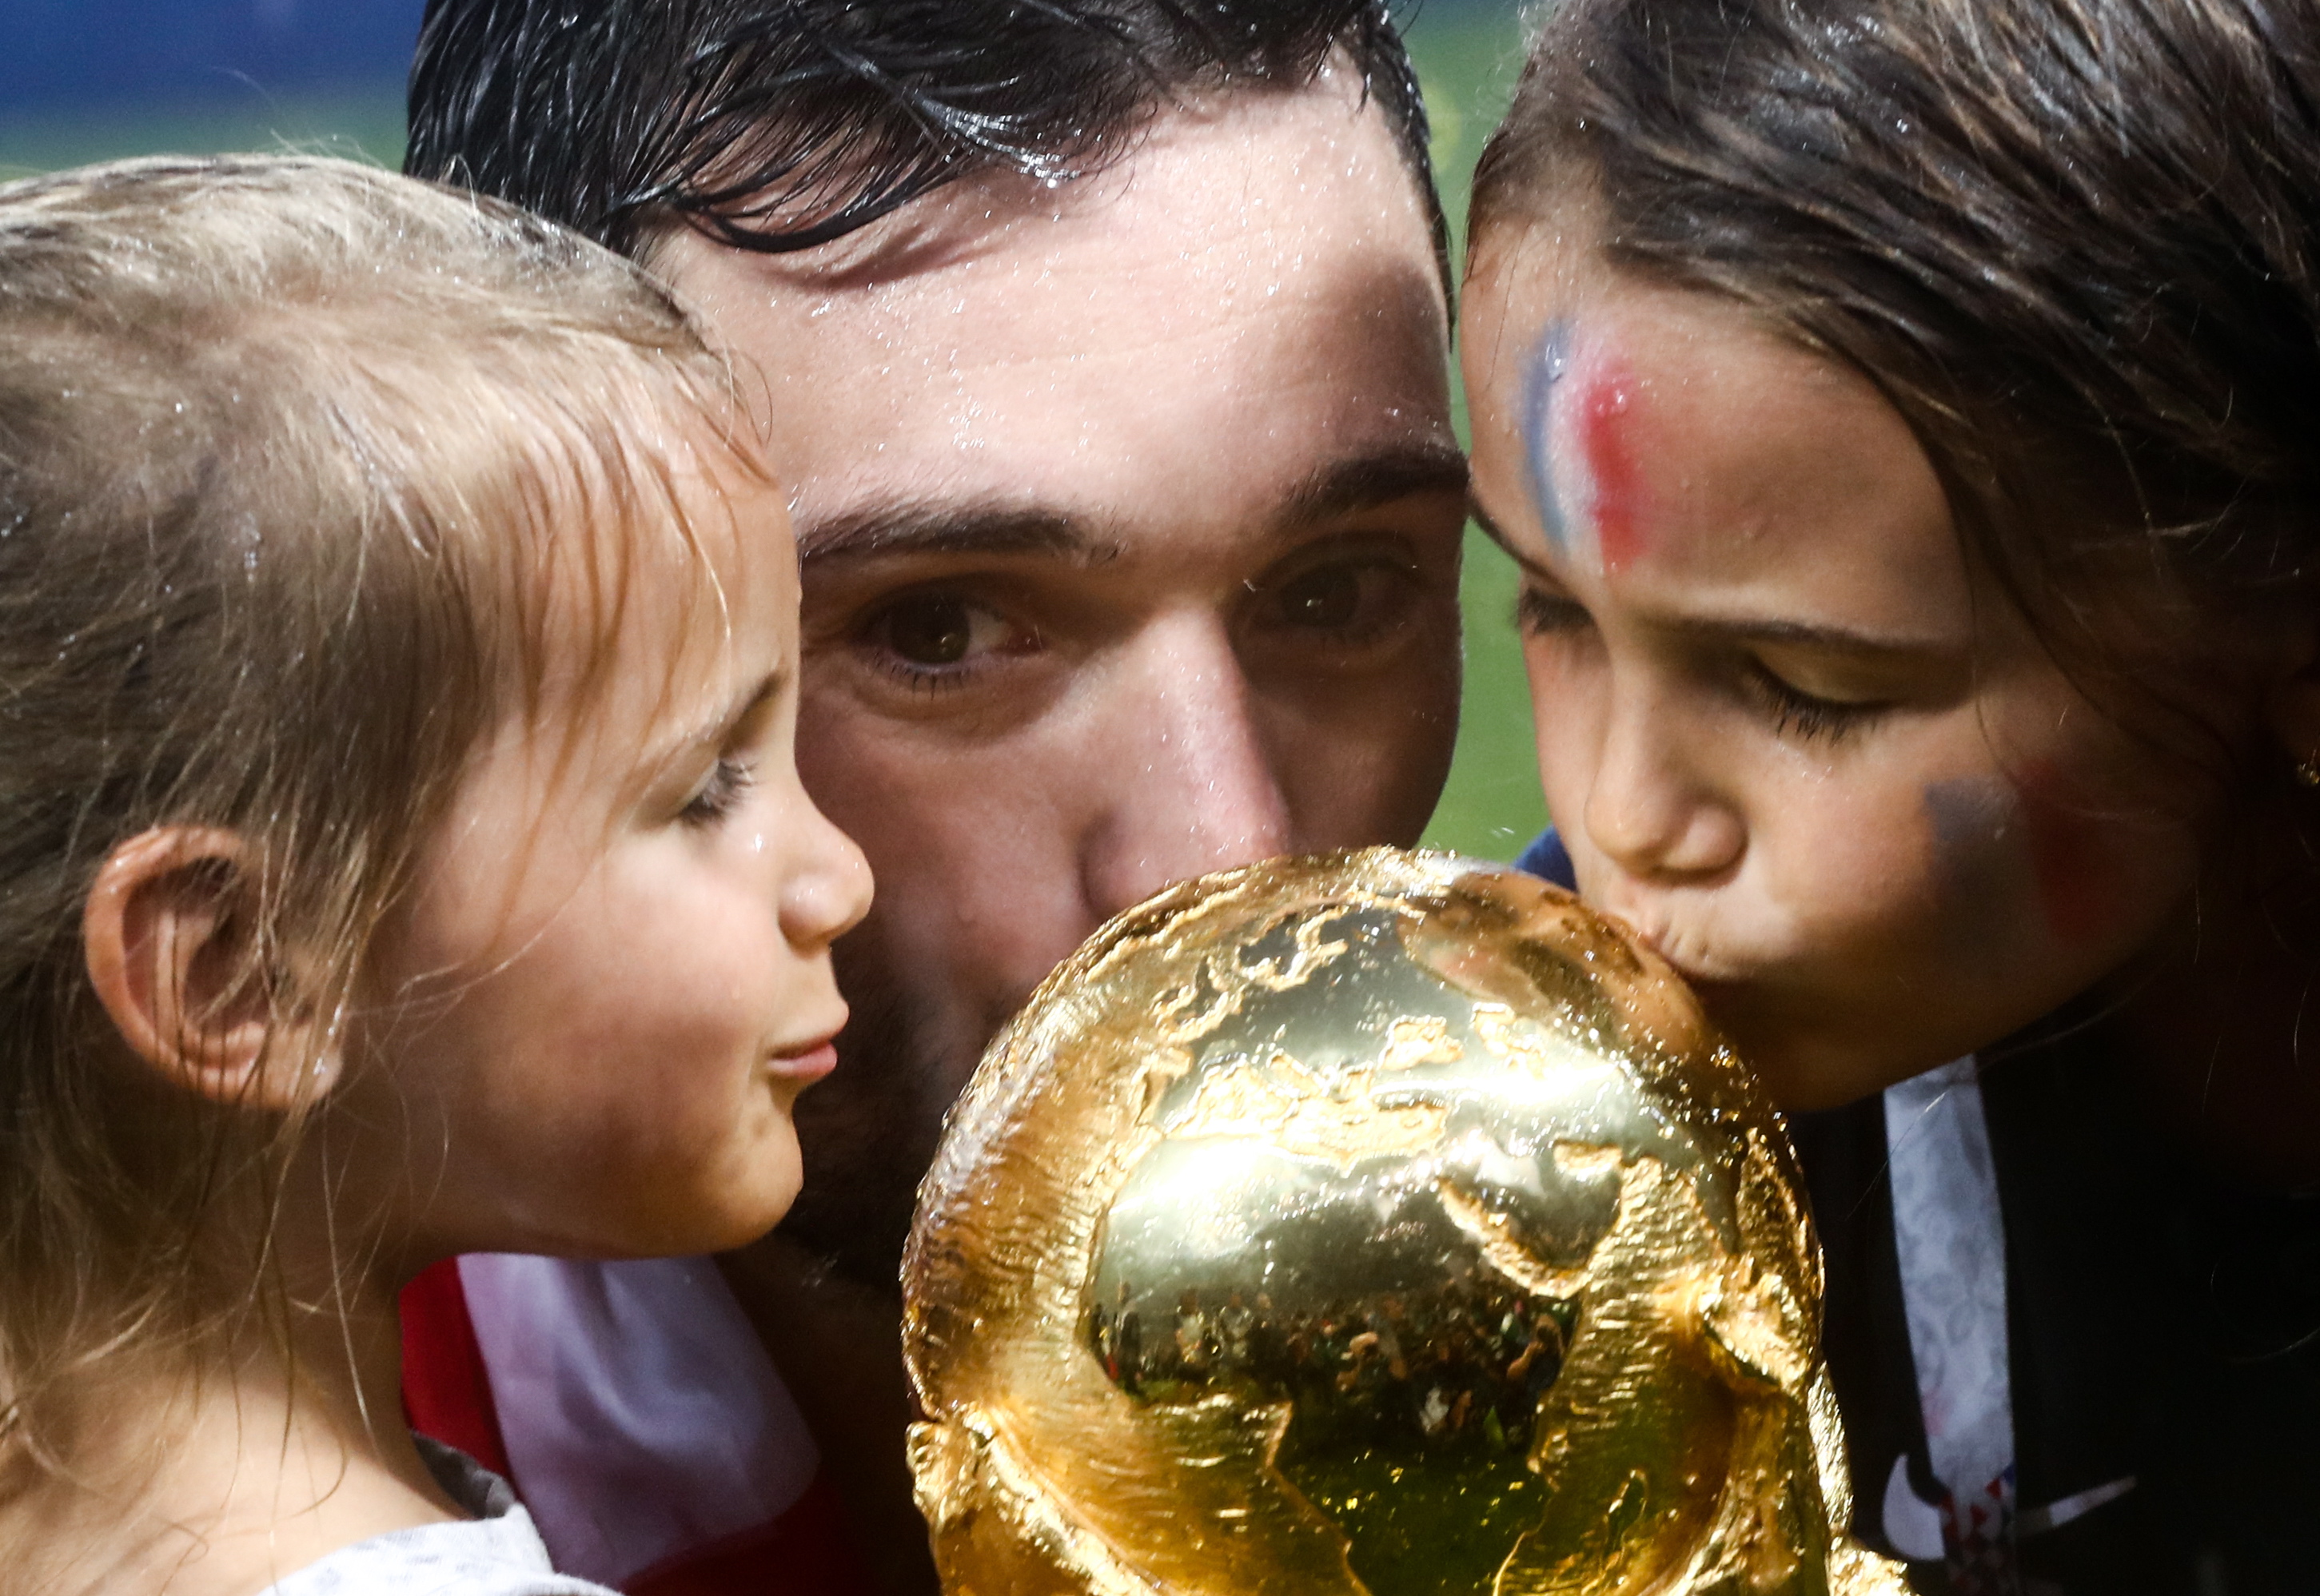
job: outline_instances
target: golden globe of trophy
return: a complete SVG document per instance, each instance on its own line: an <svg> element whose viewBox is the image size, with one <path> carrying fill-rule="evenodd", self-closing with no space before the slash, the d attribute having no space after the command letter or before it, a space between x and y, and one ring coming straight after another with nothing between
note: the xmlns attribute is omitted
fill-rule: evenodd
<svg viewBox="0 0 2320 1596"><path fill-rule="evenodd" d="M1177 888L1114 921L1052 976L982 1060L924 1186L905 1267L905 1355L920 1413L909 1444L919 1498L950 1596L1171 1592L1333 1596L1903 1592L1899 1569L1851 1543L1844 1448L1818 1344L1821 1266L1791 1151L1773 1112L1669 968L1565 892L1495 866L1382 849L1251 866Z"/></svg>

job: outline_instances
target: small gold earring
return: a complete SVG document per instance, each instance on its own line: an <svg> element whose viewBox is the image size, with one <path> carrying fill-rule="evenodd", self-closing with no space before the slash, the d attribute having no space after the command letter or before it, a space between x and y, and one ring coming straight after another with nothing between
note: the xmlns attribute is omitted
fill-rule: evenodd
<svg viewBox="0 0 2320 1596"><path fill-rule="evenodd" d="M2309 789L2320 789L2320 751L2315 751L2304 758L2295 768L2296 778L2299 784Z"/></svg>

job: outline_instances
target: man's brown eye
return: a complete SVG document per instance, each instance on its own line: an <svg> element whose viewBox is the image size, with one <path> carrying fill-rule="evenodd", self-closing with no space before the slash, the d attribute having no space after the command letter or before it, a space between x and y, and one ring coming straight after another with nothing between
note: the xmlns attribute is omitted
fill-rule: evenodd
<svg viewBox="0 0 2320 1596"><path fill-rule="evenodd" d="M885 641L894 653L915 665L941 666L957 664L967 657L973 640L973 618L969 605L959 598L943 595L928 595L903 600L889 609L883 620Z"/></svg>
<svg viewBox="0 0 2320 1596"><path fill-rule="evenodd" d="M1280 591L1279 601L1283 619L1294 626L1316 628L1342 628L1351 624L1360 614L1363 596L1362 572L1350 566L1328 566L1306 573L1285 584Z"/></svg>

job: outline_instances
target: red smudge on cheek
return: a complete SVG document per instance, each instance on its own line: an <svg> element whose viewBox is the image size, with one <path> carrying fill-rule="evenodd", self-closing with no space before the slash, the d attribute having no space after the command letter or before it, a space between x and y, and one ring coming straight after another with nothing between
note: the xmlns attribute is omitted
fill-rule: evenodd
<svg viewBox="0 0 2320 1596"><path fill-rule="evenodd" d="M2048 761L2028 762L2016 772L2026 850L2044 918L2055 939L2068 944L2085 943L2101 934L2113 915L2112 873L2116 867L2102 844L2098 826L2071 780Z"/></svg>
<svg viewBox="0 0 2320 1596"><path fill-rule="evenodd" d="M1648 501L1647 488L1633 447L1632 430L1637 383L1623 367L1608 363L1590 375L1576 410L1579 440L1593 487L1593 518L1599 551L1605 573L1618 573L1645 552Z"/></svg>

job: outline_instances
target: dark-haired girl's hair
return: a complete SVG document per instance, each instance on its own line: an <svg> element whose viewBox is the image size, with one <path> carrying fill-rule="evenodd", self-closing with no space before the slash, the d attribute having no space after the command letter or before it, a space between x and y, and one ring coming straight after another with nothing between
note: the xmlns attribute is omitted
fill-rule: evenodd
<svg viewBox="0 0 2320 1596"><path fill-rule="evenodd" d="M2320 552L2320 8L2259 0L1568 0L1549 16L1474 181L1476 258L1553 206L1580 201L1597 219L1607 263L1640 279L1729 296L1787 335L1865 374L1904 415L1943 480L1962 533L2083 684L2123 665L2118 593L2144 593L2128 623L2147 663L2121 686L2149 702L2195 676L2148 670L2153 627L2214 638L2216 618L2306 601ZM2157 572L2160 587L2113 578Z"/></svg>

